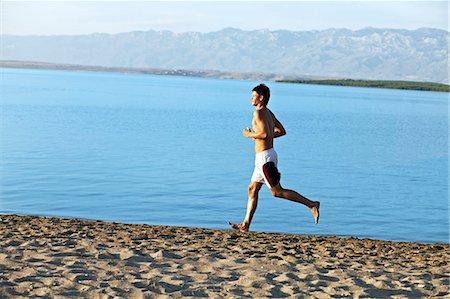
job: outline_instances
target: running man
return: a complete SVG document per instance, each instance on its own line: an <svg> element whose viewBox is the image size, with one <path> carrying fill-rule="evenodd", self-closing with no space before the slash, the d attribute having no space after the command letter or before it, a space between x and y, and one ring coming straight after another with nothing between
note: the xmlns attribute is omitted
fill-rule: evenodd
<svg viewBox="0 0 450 299"><path fill-rule="evenodd" d="M253 132L249 127L243 131L243 135L248 138L253 138L255 141L255 151L256 155L255 162L255 167L248 190L248 200L246 216L242 223L236 224L228 222L231 227L242 232L248 232L252 219L257 207L258 197L259 191L264 183L268 186L273 196L286 199L303 204L308 207L311 211L317 225L319 218L320 201L312 201L293 190L284 189L280 184L280 174L277 168L278 157L273 147L273 142L274 138L284 136L286 132L282 124L267 107L270 96L270 90L266 85L261 84L253 88L252 93L252 104L255 108L252 122Z"/></svg>

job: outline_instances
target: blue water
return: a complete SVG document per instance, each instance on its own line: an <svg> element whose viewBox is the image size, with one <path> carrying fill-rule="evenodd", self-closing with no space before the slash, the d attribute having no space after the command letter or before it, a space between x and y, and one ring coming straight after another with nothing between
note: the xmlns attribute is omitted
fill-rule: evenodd
<svg viewBox="0 0 450 299"><path fill-rule="evenodd" d="M251 88L259 82L112 73L3 69L2 73L1 116L1 188L0 213L10 213L85 218L132 223L227 228L226 220L237 222L243 220L247 202L247 188L253 169L253 141L242 137L242 129L250 125L253 109L250 103ZM448 177L448 94L442 93L274 83L270 83L272 97L269 106L286 127L287 135L276 140L275 147L279 155L279 168L282 174L282 185L321 203L320 225L315 225L309 210L302 205L272 197L266 186L261 190L259 203L252 226L253 230L304 234L350 236L403 241L434 242L449 242Z"/></svg>

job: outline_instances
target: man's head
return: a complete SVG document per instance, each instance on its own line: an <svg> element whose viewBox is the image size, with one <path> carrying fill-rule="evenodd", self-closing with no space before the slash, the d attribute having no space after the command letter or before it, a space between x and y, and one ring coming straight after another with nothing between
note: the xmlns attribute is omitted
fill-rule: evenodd
<svg viewBox="0 0 450 299"><path fill-rule="evenodd" d="M257 104L260 102L264 105L266 106L268 104L270 97L270 89L264 84L258 84L260 85L256 86L252 89L252 99L253 105Z"/></svg>

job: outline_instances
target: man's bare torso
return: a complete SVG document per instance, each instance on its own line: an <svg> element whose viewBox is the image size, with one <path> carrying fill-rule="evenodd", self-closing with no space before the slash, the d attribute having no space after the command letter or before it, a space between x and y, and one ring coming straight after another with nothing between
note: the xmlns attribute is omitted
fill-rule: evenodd
<svg viewBox="0 0 450 299"><path fill-rule="evenodd" d="M255 139L255 153L258 153L268 149L273 148L274 132L275 128L275 124L272 112L268 108L264 107L264 108L255 111L252 122L252 127L254 132L260 132L262 129L262 125L263 127L264 123L267 129L267 134L266 138L262 139Z"/></svg>

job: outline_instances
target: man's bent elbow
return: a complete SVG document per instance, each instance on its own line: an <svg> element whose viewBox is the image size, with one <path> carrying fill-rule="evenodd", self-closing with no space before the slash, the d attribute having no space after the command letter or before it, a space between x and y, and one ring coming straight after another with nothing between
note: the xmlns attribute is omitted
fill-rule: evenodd
<svg viewBox="0 0 450 299"><path fill-rule="evenodd" d="M275 137L281 137L286 135L286 132L277 132L276 134L275 132Z"/></svg>

